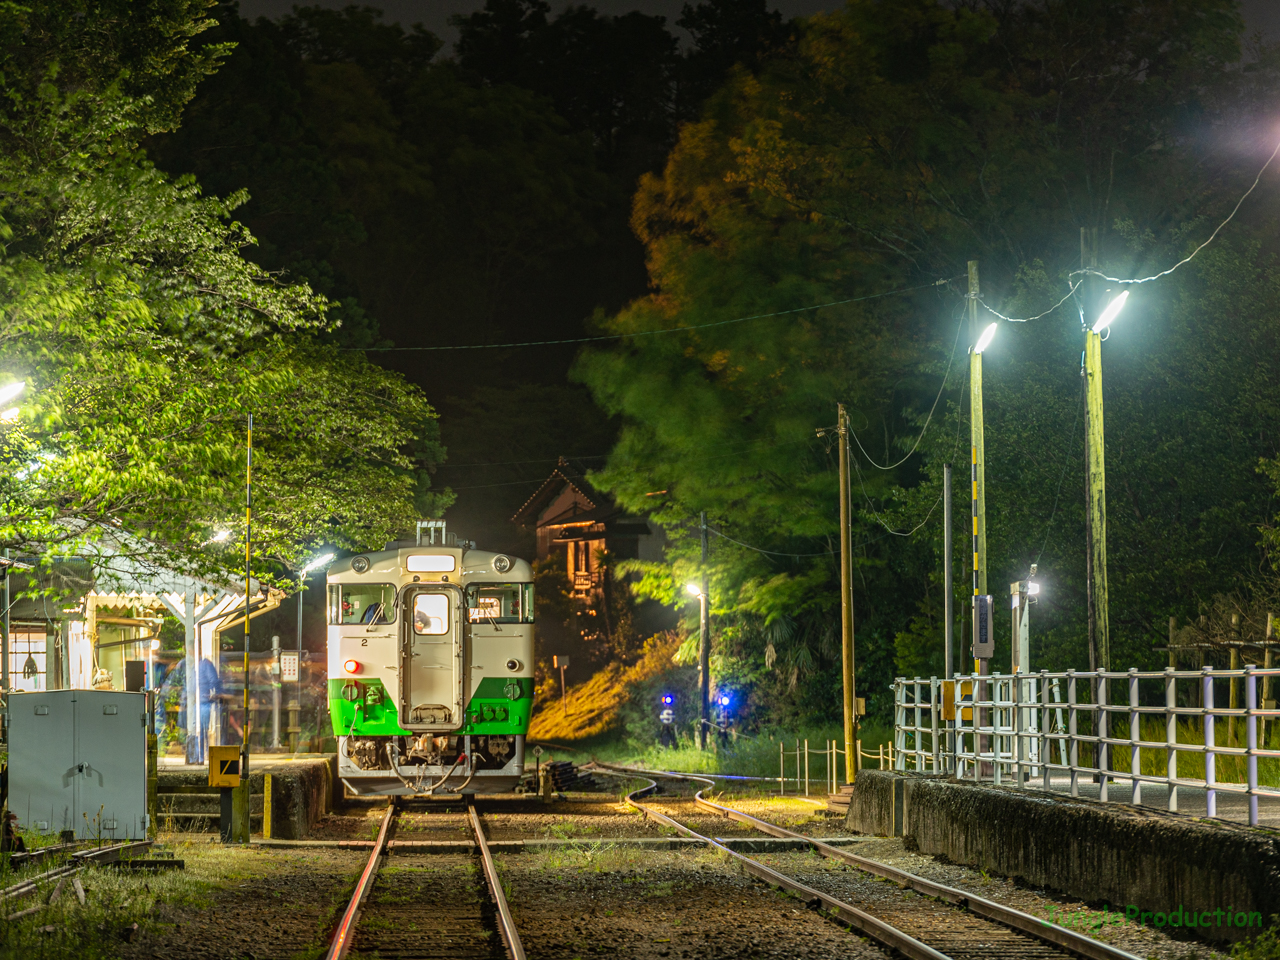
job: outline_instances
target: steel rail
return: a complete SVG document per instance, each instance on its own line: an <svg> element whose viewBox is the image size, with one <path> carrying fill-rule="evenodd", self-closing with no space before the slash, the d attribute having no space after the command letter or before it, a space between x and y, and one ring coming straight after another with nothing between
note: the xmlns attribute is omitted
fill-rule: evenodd
<svg viewBox="0 0 1280 960"><path fill-rule="evenodd" d="M510 960L526 960L526 956L506 899L488 843L473 799L468 797L467 807L478 850L481 856L484 872L492 898L496 906L499 922L499 930Z"/></svg>
<svg viewBox="0 0 1280 960"><path fill-rule="evenodd" d="M805 902L857 929L879 943L913 960L950 960L947 956L891 925L847 903L801 883L751 858L732 850L717 840L703 836L670 817L637 802L657 790L657 782L645 776L650 785L627 794L626 802L637 811L685 836L702 842L738 862L747 872L773 886L779 887L802 898ZM711 781L695 777L683 777L682 779L699 780L713 786ZM598 764L604 772L611 772Z"/></svg>
<svg viewBox="0 0 1280 960"><path fill-rule="evenodd" d="M0 902L23 897L36 891L40 882L65 876L79 871L89 864L96 862L111 862L119 859L122 854L145 850L152 845L152 840L129 842L108 847L82 851L72 854L69 862L22 881L0 891Z"/></svg>
<svg viewBox="0 0 1280 960"><path fill-rule="evenodd" d="M760 831L776 837L803 840L824 856L852 865L867 873L896 882L902 887L942 901L1023 933L1092 960L1142 960L1135 955L1018 910L961 890L938 883L878 862L861 857L735 809L703 798L700 791L695 797L695 806L751 826Z"/></svg>
<svg viewBox="0 0 1280 960"><path fill-rule="evenodd" d="M979 916L1092 960L1142 960L1135 955L1045 920L993 901L854 854L728 806L706 799L699 790L694 798L696 807L748 825L766 834L780 838L803 840L824 856L849 864L878 877L894 881L903 887L969 911ZM705 782L704 778L657 771L642 771L646 775Z"/></svg>
<svg viewBox="0 0 1280 960"><path fill-rule="evenodd" d="M389 802L372 852L345 911L335 931L329 950L326 955L326 960L341 960L346 957L350 949L356 924L358 920L362 904L373 884L386 845L387 835L396 810L395 800L393 797Z"/></svg>

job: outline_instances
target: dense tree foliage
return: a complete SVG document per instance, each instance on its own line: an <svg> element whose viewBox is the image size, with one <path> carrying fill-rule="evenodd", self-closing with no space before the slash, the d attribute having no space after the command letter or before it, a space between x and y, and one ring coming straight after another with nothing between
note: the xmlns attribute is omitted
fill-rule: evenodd
<svg viewBox="0 0 1280 960"><path fill-rule="evenodd" d="M242 255L254 238L230 216L244 195L206 199L191 179L173 181L154 169L138 147L141 136L171 127L198 79L212 71L227 49L213 44L191 53L186 42L207 27L204 3L136 3L101 1L1 9L0 198L0 333L6 378L27 382L19 413L0 427L6 452L0 466L5 518L0 534L4 545L40 556L92 552L96 541L121 542L119 530L146 538L141 548L147 560L208 573L243 566L243 554L212 542L215 531L242 529L246 418L255 415L256 552L287 565L318 543L358 546L385 541L420 513L448 502L430 491L429 471L443 454L434 437L434 414L419 391L356 355L322 345L321 335L333 327L325 299L304 284L287 284Z"/></svg>
<svg viewBox="0 0 1280 960"><path fill-rule="evenodd" d="M604 455L615 433L582 387L564 382L576 348L572 343L526 350L418 352L414 348L581 337L584 319L597 310L615 310L645 290L643 251L628 227L630 200L641 172L659 169L680 118L692 116L690 84L707 95L737 61L756 63L762 44L778 42L783 29L761 0L717 0L690 9L699 45L680 57L662 19L636 15L614 18L579 8L554 17L540 4L495 2L463 22L455 58L426 31L383 22L376 10L301 7L277 22L244 20L233 2L212 9L218 25L200 35L201 50L233 47L186 107L179 130L149 139L148 152L170 174L194 173L207 191L222 196L246 189L249 198L236 214L261 242L247 254L267 269L302 279L334 302L329 311L342 325L326 337L351 348L398 347L368 355L420 385L443 414L441 433L451 455L441 474L459 494L447 517L455 528L485 544L522 553L530 549L506 521L562 455Z"/></svg>
<svg viewBox="0 0 1280 960"><path fill-rule="evenodd" d="M1080 266L1081 228L1098 231L1102 271L1121 277L1151 275L1202 242L1246 188L1273 144L1259 152L1257 121L1276 90L1275 58L1268 49L1241 56L1242 25L1234 2L1029 0L1013 3L854 0L841 12L808 20L795 43L755 75L738 74L683 131L661 175L644 178L633 209L655 292L604 323L620 335L672 329L583 355L577 371L607 411L624 419L621 441L597 480L635 510L653 506L652 490L668 491L657 515L675 537L670 564L646 569L645 591L669 600L697 565L692 519L706 509L723 538L714 539L712 570L727 669L752 681L793 689L792 710L829 702L834 683L836 480L831 435L815 440L815 429L833 425L837 400L849 405L858 442L853 488L858 654L864 686L882 707L892 672L941 672L941 464L956 463L957 617L967 614L967 426L965 261L981 261L983 302L1011 316L1038 315L1067 294L1069 273ZM1259 458L1276 456L1275 349L1269 334L1275 225L1255 217L1170 278L1138 288L1105 349L1113 643L1115 662L1149 664L1168 623L1258 569L1258 528L1273 510ZM1108 284L1097 281L1057 311L1028 324L1003 324L985 362L990 591L998 596L1037 559L1046 590L1033 617L1033 658L1045 667L1084 666L1083 503L1079 304L1090 316ZM905 294L737 322L728 321L905 289Z"/></svg>

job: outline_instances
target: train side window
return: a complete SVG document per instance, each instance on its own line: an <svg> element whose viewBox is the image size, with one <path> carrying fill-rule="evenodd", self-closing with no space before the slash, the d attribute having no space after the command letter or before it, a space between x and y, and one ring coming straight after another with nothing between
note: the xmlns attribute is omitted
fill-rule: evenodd
<svg viewBox="0 0 1280 960"><path fill-rule="evenodd" d="M423 593L416 596L414 602L414 633L421 635L443 635L449 631L449 597L442 594Z"/></svg>
<svg viewBox="0 0 1280 960"><path fill-rule="evenodd" d="M329 623L333 625L350 624L389 624L395 619L395 587L390 584L363 584L330 584L329 589Z"/></svg>

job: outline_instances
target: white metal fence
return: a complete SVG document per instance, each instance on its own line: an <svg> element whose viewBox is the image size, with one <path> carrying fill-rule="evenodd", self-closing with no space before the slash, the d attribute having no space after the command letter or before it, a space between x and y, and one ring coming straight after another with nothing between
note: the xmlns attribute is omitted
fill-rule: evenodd
<svg viewBox="0 0 1280 960"><path fill-rule="evenodd" d="M1258 797L1280 797L1280 711L1273 697L1280 669L1248 667L1237 670L1202 669L1193 671L1051 672L895 680L894 769L951 775L958 778L1052 789L1051 776L1065 777L1070 794L1078 797L1081 778L1098 783L1100 800L1107 801L1110 780L1130 782L1132 804L1141 804L1144 784L1166 786L1168 810L1177 812L1179 787L1205 789L1208 816L1217 816L1218 793L1245 794L1250 824L1258 824ZM1270 785L1259 784L1259 761L1271 758Z"/></svg>

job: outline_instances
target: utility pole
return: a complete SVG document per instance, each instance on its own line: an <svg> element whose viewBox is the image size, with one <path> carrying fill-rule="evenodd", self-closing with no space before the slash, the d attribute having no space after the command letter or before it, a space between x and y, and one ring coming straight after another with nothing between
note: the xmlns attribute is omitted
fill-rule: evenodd
<svg viewBox="0 0 1280 960"><path fill-rule="evenodd" d="M1107 578L1104 437L1101 355L1101 332L1095 332L1086 320L1082 375L1086 378L1086 489L1088 512L1088 535L1087 566L1090 670L1110 670L1109 618ZM1097 265L1097 231L1081 228L1082 267L1094 269ZM1096 309L1096 296L1083 298L1088 308ZM1090 278L1085 289L1094 285Z"/></svg>
<svg viewBox="0 0 1280 960"><path fill-rule="evenodd" d="M857 743L856 684L854 642L854 619L850 525L849 429L847 412L843 404L838 404L839 506L840 530L843 690L843 721L846 757L846 783L854 783L859 763Z"/></svg>
<svg viewBox="0 0 1280 960"><path fill-rule="evenodd" d="M699 743L701 750L707 747L707 730L709 723L709 670L710 648L709 625L709 580L707 567L708 559L708 533L706 511L701 511L700 516L701 562L699 657L700 718L699 727Z"/></svg>
<svg viewBox="0 0 1280 960"><path fill-rule="evenodd" d="M248 762L250 727L249 694L250 676L250 653L251 572L252 520L252 487L251 482L253 417L249 413L247 424L246 453L246 531L245 568L246 574L245 597L244 650L243 731L241 757L241 776L244 783L248 783Z"/></svg>
<svg viewBox="0 0 1280 960"><path fill-rule="evenodd" d="M972 492L971 497L973 548L973 595L978 596L987 594L985 475L982 365L982 350L974 348L970 353L971 415L971 444ZM978 261L968 261L969 309L972 342L976 345L979 341L978 300L980 294Z"/></svg>
<svg viewBox="0 0 1280 960"><path fill-rule="evenodd" d="M944 546L944 678L949 681L953 676L953 667L954 629L952 555L953 551L952 510L951 494L952 490L952 465L946 462L943 467Z"/></svg>
<svg viewBox="0 0 1280 960"><path fill-rule="evenodd" d="M982 381L982 353L995 326L984 332L979 331L978 306L980 290L978 261L968 261L968 293L972 346L970 353L971 421L971 502L973 569L973 645L974 674L985 677L989 672L992 653L992 604L987 589L984 421ZM991 725L990 708L976 709L975 725L985 727ZM975 701L987 699L987 683L979 680L973 692ZM981 754L991 749L990 735L982 734L978 736L977 752ZM986 773L987 765L979 764L980 775Z"/></svg>

